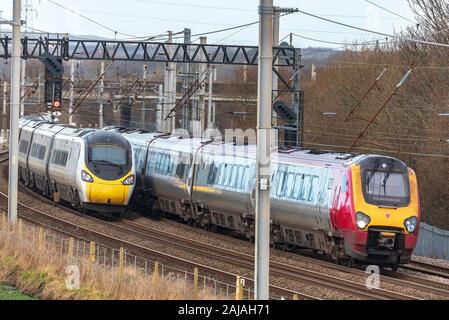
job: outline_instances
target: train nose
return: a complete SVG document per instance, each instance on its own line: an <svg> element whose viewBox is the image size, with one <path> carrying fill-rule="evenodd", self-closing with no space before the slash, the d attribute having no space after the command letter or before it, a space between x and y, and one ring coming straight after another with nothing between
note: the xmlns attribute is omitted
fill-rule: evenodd
<svg viewBox="0 0 449 320"><path fill-rule="evenodd" d="M129 187L125 186L122 184L109 184L93 183L90 190L89 196L90 202L102 204L120 205L125 204L125 200L127 199L127 195Z"/></svg>

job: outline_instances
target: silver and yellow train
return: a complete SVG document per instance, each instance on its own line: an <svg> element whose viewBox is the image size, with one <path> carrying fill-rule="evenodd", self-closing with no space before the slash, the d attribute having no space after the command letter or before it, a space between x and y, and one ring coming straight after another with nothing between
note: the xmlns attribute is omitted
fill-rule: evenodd
<svg viewBox="0 0 449 320"><path fill-rule="evenodd" d="M24 185L53 200L64 202L82 211L87 210L110 213L118 215L126 209L132 194L135 183L135 173L132 149L129 142L119 134L90 128L78 128L71 126L52 123L43 116L27 116L20 119L19 152L19 178Z"/></svg>

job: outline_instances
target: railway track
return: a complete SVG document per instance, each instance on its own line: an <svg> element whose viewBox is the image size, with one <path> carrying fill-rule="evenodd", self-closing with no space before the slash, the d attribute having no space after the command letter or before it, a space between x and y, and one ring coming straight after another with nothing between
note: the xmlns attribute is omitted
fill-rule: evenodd
<svg viewBox="0 0 449 320"><path fill-rule="evenodd" d="M303 268L283 264L275 261L270 261L270 270L271 276L285 277L297 281L347 293L368 299L415 299L414 297L382 289L367 289L365 285L360 283L317 272ZM254 269L254 257L251 255L208 244L174 234L169 234L154 228L133 222L129 220L123 220L118 223L124 226L130 226L125 229L129 232L138 232L143 236L157 239L161 239L168 244L173 245L178 244L185 248L185 250L193 250L201 254L205 254L224 261L231 261L237 265L250 269Z"/></svg>
<svg viewBox="0 0 449 320"><path fill-rule="evenodd" d="M117 250L121 246L140 252L144 252L155 258L175 261L183 265L192 269L196 266L200 272L216 275L223 279L229 279L228 283L233 284L235 283L235 274L224 271L205 265L194 262L172 255L152 249L124 239L119 239L115 237L84 226L61 219L43 211L31 207L20 202L17 203L21 212L17 213L19 217L24 220L36 224L41 225L62 234L87 241L89 240L74 233L66 230L68 229L56 227L47 223L43 222L35 217L24 214L25 211L34 215L38 214L42 217L51 221L70 228L84 231L99 238L118 244ZM270 285L270 290L276 294L275 298L286 297L292 297L295 293L300 299L309 300L321 300L317 297L315 297L291 290L285 289L275 285ZM0 191L0 196L7 198L7 195ZM252 279L245 279L248 283L252 283Z"/></svg>
<svg viewBox="0 0 449 320"><path fill-rule="evenodd" d="M383 271L380 278L381 282L384 281L394 285L412 288L417 290L439 295L445 297L449 297L449 285L444 283L400 272L395 272ZM366 274L364 270L354 268L350 268L327 261L321 257L317 257L317 255L309 256L299 253L294 256L301 261L318 265L322 267L327 268L361 277L366 277ZM271 249L271 253L288 258L292 256L292 253L283 252L279 250ZM171 220L166 220L168 224L173 224L179 227L187 229L191 228L182 223ZM224 241L229 240L230 235L226 235L214 233L214 236ZM198 232L207 236L211 232L201 229L194 229ZM247 244L247 242L233 237L232 240L243 244Z"/></svg>
<svg viewBox="0 0 449 320"><path fill-rule="evenodd" d="M0 152L0 163L6 162L9 158L9 151L7 150L3 150L1 151Z"/></svg>
<svg viewBox="0 0 449 320"><path fill-rule="evenodd" d="M115 222L109 222L90 216L86 216L68 208L62 207L65 211L69 211L74 214L106 224L110 227L153 241L161 242L172 247L212 258L223 262L251 270L254 268L254 257L250 255L201 242L177 235L171 234L128 220L122 220ZM271 261L271 275L284 278L349 294L364 299L417 299L415 297L383 289L368 290L364 284L324 274L318 272ZM96 231L82 227L86 231L115 242L119 242L129 247L148 252L152 255L177 261L190 266L197 266L201 270L231 277L231 274L203 265L193 264L189 261L132 243L111 237L105 234L100 234ZM290 296L295 292L301 299L317 299L317 297L303 294L272 285L271 290L280 293L284 296ZM414 288L442 295L449 296L449 288L439 289L421 284L415 283ZM76 225L20 203L21 207L42 215L49 219L56 220L60 223L74 227ZM326 264L345 272L358 272L364 275L361 271L335 265L307 257L314 263ZM411 284L401 279L388 278L388 281L393 281L399 285L409 285ZM29 193L43 201L53 205L53 202L26 189ZM21 217L32 222L42 224L42 223L21 214ZM7 161L1 157L5 153L0 153L0 162ZM252 279L247 279L247 283L252 283ZM55 230L64 233L68 233L63 230Z"/></svg>
<svg viewBox="0 0 449 320"><path fill-rule="evenodd" d="M413 259L411 263L406 265L402 265L401 268L407 270L418 272L447 279L449 279L449 268L419 261Z"/></svg>
<svg viewBox="0 0 449 320"><path fill-rule="evenodd" d="M121 220L113 222L107 221L91 216L87 216L66 207L61 207L65 210L75 215L108 225L112 229L117 229L140 238L161 243L179 250L199 255L249 270L254 270L254 256L207 244L177 235L171 234L133 222L129 220ZM409 300L417 298L415 297L382 289L369 290L364 284L320 273L302 268L295 267L272 261L270 266L271 268L271 276L286 279L345 293L363 299L380 299L384 300L393 299ZM55 205L52 201L26 189L26 191L48 204ZM185 259L179 259L172 255L166 256L162 253L161 258L167 258L185 263ZM317 298L309 295L300 294L300 297L307 299L314 299ZM296 292L284 289L290 296ZM253 284L253 279L246 279L248 283ZM274 286L276 293L282 288ZM201 269L207 270L207 267L200 265ZM160 252L151 252L159 256ZM194 264L190 263L190 267L198 264ZM215 268L213 272L218 272ZM142 249L140 245L138 249Z"/></svg>
<svg viewBox="0 0 449 320"><path fill-rule="evenodd" d="M184 266L193 269L195 266L201 272L217 276L221 279L227 279L229 284L235 285L235 274L202 264L197 263L172 255L143 246L137 243L117 238L108 234L100 232L91 228L80 225L57 217L49 213L31 207L19 201L18 206L19 210L18 215L21 219L47 228L68 236L87 241L89 240L74 232L66 231L69 229L86 232L98 238L106 240L117 244L117 249L122 246L138 252L143 252L154 258L159 259L174 261ZM272 298L291 297L296 294L299 299L308 300L321 300L320 298L292 290L290 290L274 285L270 285L270 291L272 294ZM85 216L78 212L65 207L60 207L70 213L107 224L113 228L114 224L91 216ZM35 197L42 201L55 205L53 202L25 188L23 188ZM55 225L47 223L36 217L36 214L48 221L55 222L62 227L56 227ZM6 153L0 153L0 164L8 160L8 155L1 157ZM246 283L253 285L253 279L245 279ZM0 196L6 199L9 197L1 191ZM120 227L115 227L115 229L120 229Z"/></svg>
<svg viewBox="0 0 449 320"><path fill-rule="evenodd" d="M170 246L193 253L198 254L230 264L252 270L254 266L253 263L253 256L219 249L203 243L195 241L188 241L189 239L178 237L154 230L127 220L123 220L116 222L111 222L100 220L102 223L106 224L110 227L116 229L153 241L161 242ZM338 291L343 292L365 299L413 299L414 297L406 296L391 292L370 292L363 286L357 283L345 281L336 277L328 276L323 277L323 275L309 270L299 268L295 270L289 267L278 264L274 271L272 266L272 276L285 277L289 279ZM110 241L118 242L123 246L140 251L145 251L155 257L175 261L191 268L198 267L200 271L207 272L231 279L235 279L235 275L204 265L192 262L176 256L153 250L135 243L116 238L89 228L82 227L44 212L19 203L20 207L41 215L47 218L67 226L78 228ZM296 293L301 299L316 300L319 298L271 285L270 291L282 294L280 296L291 296ZM20 217L34 223L43 224L39 220L25 216L21 212ZM50 226L53 230L73 236L77 236L62 229ZM65 208L63 208L73 214L82 215L76 211ZM98 218L83 215L83 217L94 220L99 220ZM253 284L253 279L245 279L249 284Z"/></svg>

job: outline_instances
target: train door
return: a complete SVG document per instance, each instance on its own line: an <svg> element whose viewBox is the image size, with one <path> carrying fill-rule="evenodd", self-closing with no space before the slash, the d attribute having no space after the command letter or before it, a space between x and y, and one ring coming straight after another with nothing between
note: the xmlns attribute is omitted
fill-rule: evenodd
<svg viewBox="0 0 449 320"><path fill-rule="evenodd" d="M315 210L317 223L324 229L330 229L329 199L331 198L332 192L333 181L332 174L330 170L326 168L319 170L320 172L318 187L319 189L315 203Z"/></svg>
<svg viewBox="0 0 449 320"><path fill-rule="evenodd" d="M79 162L84 163L84 159L79 160L80 154L80 144L77 140L73 140L68 142L69 148L69 153L66 168L66 177L65 175L67 185L72 186L76 186L76 179L80 174L80 172L77 172Z"/></svg>
<svg viewBox="0 0 449 320"><path fill-rule="evenodd" d="M315 220L317 225L321 227L323 227L324 223L323 222L322 212L321 208L323 199L325 197L324 186L324 181L325 181L327 177L326 175L326 171L322 169L318 169L313 171L312 179L315 180L314 177L318 176L318 182L314 180L315 186L316 189L317 187L316 197L314 202ZM313 187L313 182L312 184L312 189Z"/></svg>

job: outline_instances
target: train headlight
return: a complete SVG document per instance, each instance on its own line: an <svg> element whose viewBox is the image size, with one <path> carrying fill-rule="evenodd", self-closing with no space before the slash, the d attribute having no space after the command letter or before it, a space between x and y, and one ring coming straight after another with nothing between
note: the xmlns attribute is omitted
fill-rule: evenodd
<svg viewBox="0 0 449 320"><path fill-rule="evenodd" d="M406 229L409 233L413 233L415 231L418 221L417 217L415 216L413 216L409 218L405 220L404 221L404 225Z"/></svg>
<svg viewBox="0 0 449 320"><path fill-rule="evenodd" d="M90 182L90 183L94 181L93 177L88 173L84 170L82 170L81 173L81 178L83 181Z"/></svg>
<svg viewBox="0 0 449 320"><path fill-rule="evenodd" d="M366 227L370 222L370 217L365 214L361 212L357 212L356 215L356 221L358 228L362 230L366 228Z"/></svg>
<svg viewBox="0 0 449 320"><path fill-rule="evenodd" d="M124 180L121 182L125 185L133 185L135 180L135 178L134 174L132 174L129 176Z"/></svg>

